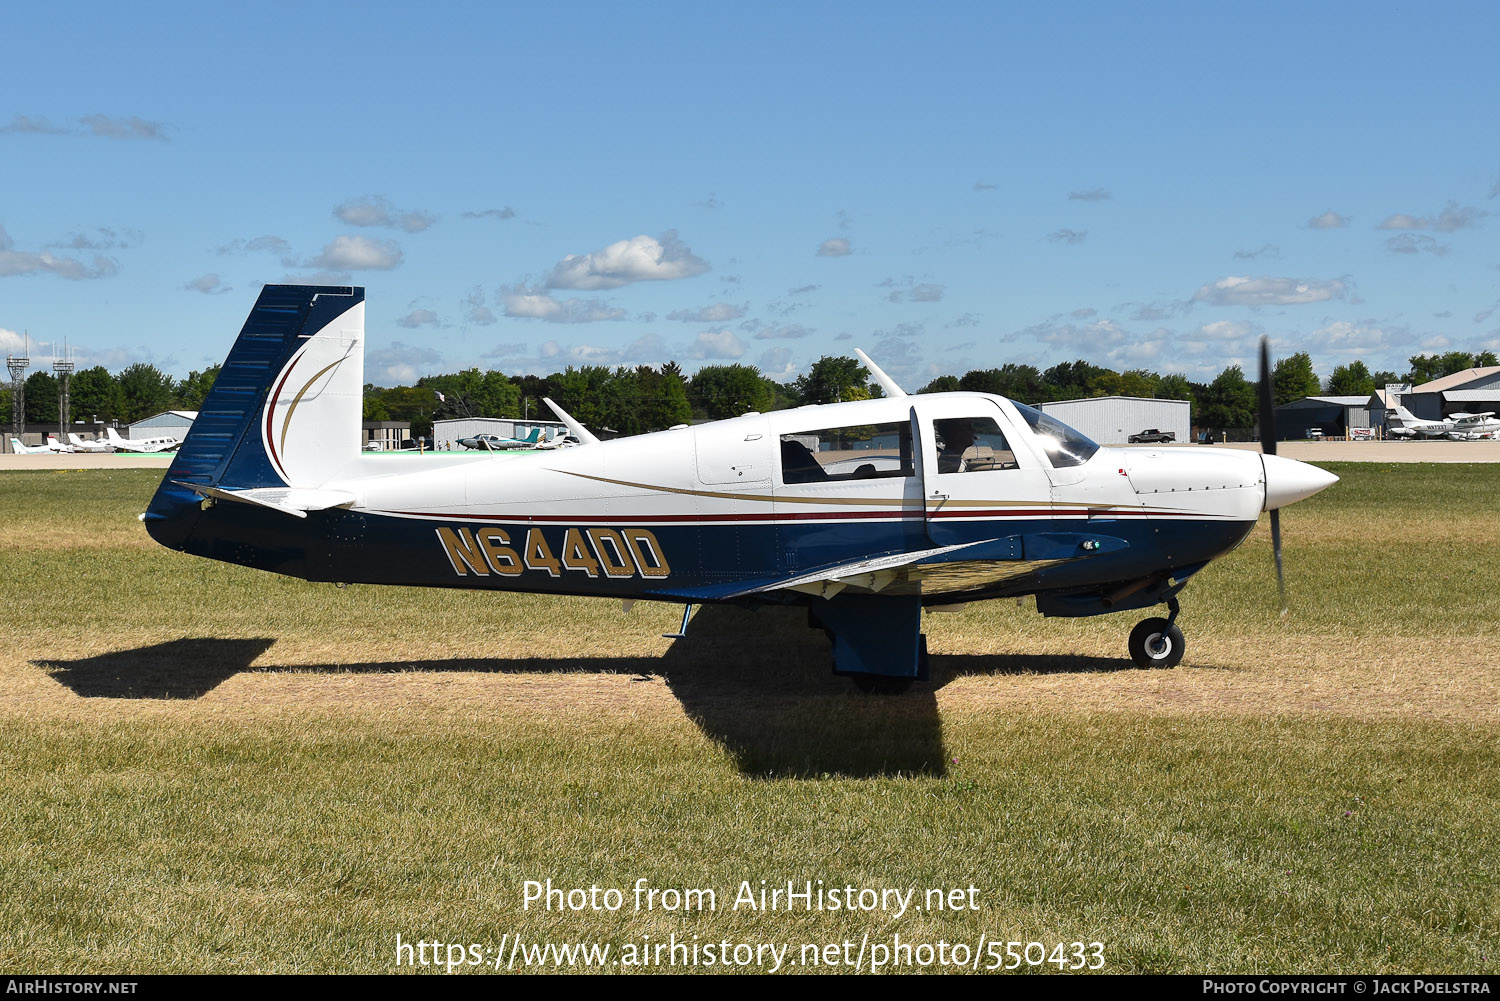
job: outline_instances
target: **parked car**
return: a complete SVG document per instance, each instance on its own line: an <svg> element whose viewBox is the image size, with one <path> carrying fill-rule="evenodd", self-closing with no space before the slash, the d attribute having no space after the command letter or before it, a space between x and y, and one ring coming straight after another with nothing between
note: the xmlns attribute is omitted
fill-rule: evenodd
<svg viewBox="0 0 1500 1001"><path fill-rule="evenodd" d="M1158 429L1147 429L1137 434L1129 436L1128 443L1150 443L1175 442L1175 432L1167 431L1162 431Z"/></svg>

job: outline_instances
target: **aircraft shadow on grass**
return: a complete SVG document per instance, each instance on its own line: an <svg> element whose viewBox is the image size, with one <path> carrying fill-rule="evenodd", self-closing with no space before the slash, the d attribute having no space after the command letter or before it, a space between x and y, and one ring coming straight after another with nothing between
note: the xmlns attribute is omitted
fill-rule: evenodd
<svg viewBox="0 0 1500 1001"><path fill-rule="evenodd" d="M943 775L947 767L935 691L962 675L1088 673L1136 669L1129 661L1099 658L932 655L931 678L899 696L866 695L829 671L829 644L823 633L807 628L802 610L786 608L745 609L710 605L695 614L685 635L659 657L496 658L342 664L252 666L275 640L188 638L70 661L36 660L61 684L84 698L147 699L197 699L240 672L353 673L454 672L495 673L598 673L662 679L701 731L725 748L748 777Z"/></svg>

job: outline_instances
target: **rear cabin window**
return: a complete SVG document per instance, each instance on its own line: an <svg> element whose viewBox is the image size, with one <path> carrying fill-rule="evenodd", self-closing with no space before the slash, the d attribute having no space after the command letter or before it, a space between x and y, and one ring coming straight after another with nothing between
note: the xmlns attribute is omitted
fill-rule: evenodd
<svg viewBox="0 0 1500 1001"><path fill-rule="evenodd" d="M789 484L914 476L909 422L894 423L813 430L780 435L782 482Z"/></svg>

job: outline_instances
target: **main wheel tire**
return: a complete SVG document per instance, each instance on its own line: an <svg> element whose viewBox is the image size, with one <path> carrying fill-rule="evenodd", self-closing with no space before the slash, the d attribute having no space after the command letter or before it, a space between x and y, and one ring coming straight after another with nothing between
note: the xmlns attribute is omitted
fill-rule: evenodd
<svg viewBox="0 0 1500 1001"><path fill-rule="evenodd" d="M1130 634L1128 645L1131 658L1141 668L1173 668L1182 660L1185 649L1184 637L1181 629L1167 619L1158 617L1144 620L1137 624Z"/></svg>
<svg viewBox="0 0 1500 1001"><path fill-rule="evenodd" d="M862 693L874 695L900 695L906 693L912 686L914 679L860 673L850 675L855 685Z"/></svg>

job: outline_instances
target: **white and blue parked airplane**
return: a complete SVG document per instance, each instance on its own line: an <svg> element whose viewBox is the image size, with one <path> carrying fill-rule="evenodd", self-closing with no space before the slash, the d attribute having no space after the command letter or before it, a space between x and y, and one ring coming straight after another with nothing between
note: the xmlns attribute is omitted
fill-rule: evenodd
<svg viewBox="0 0 1500 1001"><path fill-rule="evenodd" d="M1033 594L1043 615L1084 616L1167 604L1169 616L1144 619L1129 636L1130 656L1142 666L1174 666L1184 654L1177 595L1196 571L1242 543L1263 511L1270 510L1280 573L1278 509L1334 484L1336 477L1308 464L1243 450L1104 448L1034 408L976 392L909 396L861 354L887 395L881 399L805 407L602 442L557 408L580 445L547 453L437 455L419 464L358 450L363 378L364 290L356 287L266 286L142 520L154 538L171 549L315 581L533 591L684 603L799 604L833 639L834 668L873 690L900 689L926 673L923 607Z"/></svg>

